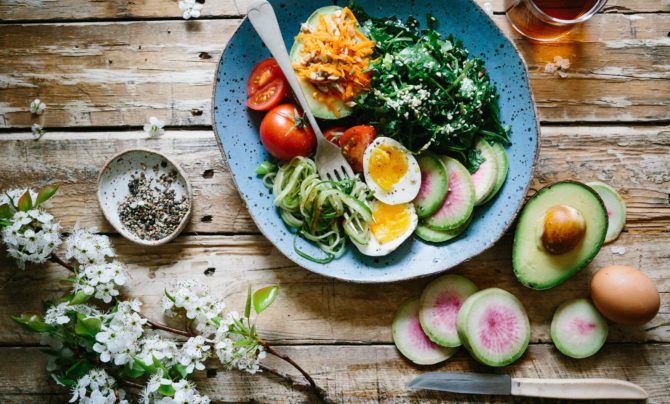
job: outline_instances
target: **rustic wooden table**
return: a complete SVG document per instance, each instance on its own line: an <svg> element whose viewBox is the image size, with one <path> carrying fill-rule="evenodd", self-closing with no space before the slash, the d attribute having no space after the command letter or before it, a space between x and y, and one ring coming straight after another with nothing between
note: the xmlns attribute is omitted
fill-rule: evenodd
<svg viewBox="0 0 670 404"><path fill-rule="evenodd" d="M131 268L130 294L141 299L150 313L158 317L163 286L173 279L196 278L207 283L234 307L242 306L247 284L281 284L281 297L260 322L263 335L296 358L337 401L480 401L482 397L408 392L403 385L422 371L403 360L392 344L390 325L393 311L404 298L417 295L428 279L373 287L340 282L312 274L290 263L259 234L239 198L211 131L210 106L214 71L223 48L241 21L243 0L206 1L200 20L182 21L175 1L18 0L0 2L0 188L62 183L52 211L67 230L77 222L112 234L98 207L95 196L97 174L102 162L122 149L139 146L163 151L183 166L193 184L195 200L192 222L180 238L168 245L150 249L133 246L119 236L112 236L116 248ZM652 402L670 402L670 105L670 0L611 0L600 15L565 39L543 45L531 44L509 29L500 1L493 1L494 20L515 41L527 63L542 125L541 150L532 189L563 179L602 180L621 190L630 212L625 231L615 243L604 247L591 266L565 284L543 293L524 288L512 276L510 234L495 247L455 270L473 279L481 288L499 285L522 299L532 320L532 344L520 361L500 371L523 377L610 377L630 380L646 388ZM566 299L586 295L591 273L601 266L617 263L636 265L653 279L661 292L662 310L652 322L640 328L611 327L607 345L593 358L575 361L559 354L549 339L548 324L557 305ZM0 297L0 402L62 402L68 394L49 379L36 336L23 332L8 319L11 314L42 309L40 301L61 293L64 270L54 264L21 272L2 257ZM308 401L310 396L289 387L273 376L248 377L240 374L211 370L198 381L203 392L221 401ZM444 364L430 369L468 371L490 371L461 352ZM544 65L557 54L572 61L568 76L562 80L544 73ZM140 129L151 115L167 121L167 135L151 140ZM26 107L36 97L48 104L46 114L34 119ZM29 127L37 121L49 130L41 140L33 141ZM491 401L506 401L505 397L486 397Z"/></svg>

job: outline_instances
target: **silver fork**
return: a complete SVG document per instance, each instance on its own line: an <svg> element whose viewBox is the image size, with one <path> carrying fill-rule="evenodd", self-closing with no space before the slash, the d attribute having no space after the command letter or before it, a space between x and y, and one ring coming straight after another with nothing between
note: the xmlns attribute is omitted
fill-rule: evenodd
<svg viewBox="0 0 670 404"><path fill-rule="evenodd" d="M325 138L317 123L304 94L291 64L274 10L270 3L264 0L259 0L251 3L247 10L247 16L252 25L275 59L286 78L306 116L316 136L317 144L315 159L317 169L322 178L333 180L345 179L354 176L353 169L343 157L339 148Z"/></svg>

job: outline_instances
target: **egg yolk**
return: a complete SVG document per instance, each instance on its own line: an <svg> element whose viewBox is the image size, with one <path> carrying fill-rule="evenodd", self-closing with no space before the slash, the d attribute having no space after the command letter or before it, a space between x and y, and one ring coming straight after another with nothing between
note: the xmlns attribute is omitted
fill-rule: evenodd
<svg viewBox="0 0 670 404"><path fill-rule="evenodd" d="M411 217L410 213L405 204L395 205L389 205L378 201L376 210L373 213L373 219L370 225L370 229L374 237L381 243L389 242L402 236L410 226Z"/></svg>
<svg viewBox="0 0 670 404"><path fill-rule="evenodd" d="M404 177L408 170L407 158L403 152L395 147L390 145L381 144L372 151L369 161L368 169L371 178L378 184L380 188L387 192L391 191L394 185L396 184Z"/></svg>

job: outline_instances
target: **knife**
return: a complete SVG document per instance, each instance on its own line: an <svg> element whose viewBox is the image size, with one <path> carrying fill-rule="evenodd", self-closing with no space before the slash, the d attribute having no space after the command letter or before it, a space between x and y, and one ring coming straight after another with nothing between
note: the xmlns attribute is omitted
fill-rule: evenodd
<svg viewBox="0 0 670 404"><path fill-rule="evenodd" d="M647 399L648 395L646 391L633 383L621 380L600 378L568 379L547 379L513 378L508 375L498 374L460 373L444 372L434 372L423 374L415 378L406 387L413 390L431 390L471 394L509 395L518 396L564 399L607 399L611 400L620 399Z"/></svg>

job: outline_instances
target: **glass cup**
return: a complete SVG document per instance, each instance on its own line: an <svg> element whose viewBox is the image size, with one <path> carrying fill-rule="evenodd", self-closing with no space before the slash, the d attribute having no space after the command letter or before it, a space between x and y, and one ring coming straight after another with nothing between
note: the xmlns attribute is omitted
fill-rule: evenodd
<svg viewBox="0 0 670 404"><path fill-rule="evenodd" d="M554 40L566 34L577 25L588 20L604 6L607 0L505 0L505 8L508 21L518 32L527 37L539 41L549 41Z"/></svg>

